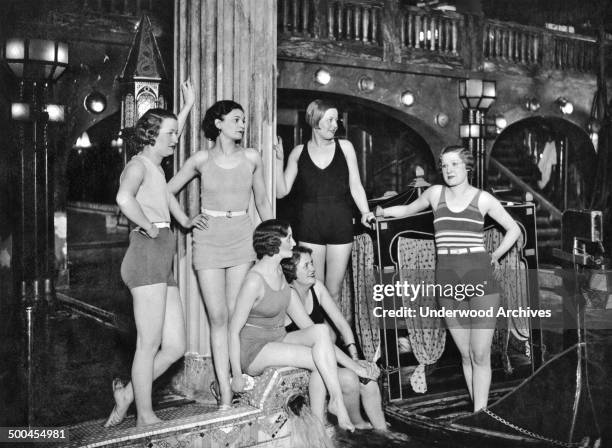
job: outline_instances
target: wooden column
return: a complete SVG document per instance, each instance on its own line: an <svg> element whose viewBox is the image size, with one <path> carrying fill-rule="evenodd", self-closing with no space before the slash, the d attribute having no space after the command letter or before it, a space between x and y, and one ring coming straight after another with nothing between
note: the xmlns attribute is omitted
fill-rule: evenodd
<svg viewBox="0 0 612 448"><path fill-rule="evenodd" d="M264 173L267 191L270 198L274 197L274 159L272 148L276 125L276 114L277 0L175 0L174 96L176 100L175 111L179 110L180 82L188 78L192 80L199 98L189 116L175 161L175 169L179 169L187 158L197 151L209 149L210 145L201 131L201 123L206 110L217 100L230 99L241 104L245 111L247 123L244 146L256 148L261 152L264 163ZM183 302L187 329L187 353L195 357L210 357L210 349L208 324L192 263L191 234L179 234L177 273ZM200 179L191 182L181 194L180 200L191 217L200 211Z"/></svg>

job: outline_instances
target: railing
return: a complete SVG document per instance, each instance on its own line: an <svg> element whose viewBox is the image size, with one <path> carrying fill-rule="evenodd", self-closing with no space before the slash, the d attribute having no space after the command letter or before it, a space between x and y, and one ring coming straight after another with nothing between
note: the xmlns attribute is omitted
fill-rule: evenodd
<svg viewBox="0 0 612 448"><path fill-rule="evenodd" d="M552 68L560 70L574 70L582 72L594 72L597 68L597 63L598 45L595 39L589 38L584 36L564 35L555 33L551 35L552 45Z"/></svg>
<svg viewBox="0 0 612 448"><path fill-rule="evenodd" d="M412 7L406 7L401 14L400 35L400 43L403 48L428 50L429 51L456 55L459 51L459 43L458 34L463 22L462 16L458 14L431 12Z"/></svg>
<svg viewBox="0 0 612 448"><path fill-rule="evenodd" d="M483 50L485 59L516 63L525 65L540 64L542 55L542 29L500 22L486 19L483 28Z"/></svg>
<svg viewBox="0 0 612 448"><path fill-rule="evenodd" d="M490 19L448 11L439 11L407 6L394 7L380 0L278 0L278 29L280 37L303 38L342 43L360 43L365 55L371 49L384 49L381 53L383 60L392 60L397 57L390 48L398 48L408 53L407 62L415 52L428 57L441 57L448 60L449 55L467 69L478 70L484 61L527 67L539 66L546 69L593 73L597 70L598 42L593 38L546 29ZM348 47L337 47L344 52L357 51L356 57L362 56L354 46ZM89 2L108 2L113 0L89 0Z"/></svg>
<svg viewBox="0 0 612 448"><path fill-rule="evenodd" d="M328 34L329 38L337 41L356 41L365 44L382 44L382 40L380 35L382 15L382 3L372 2L354 2L336 1L329 3L327 19L328 27Z"/></svg>
<svg viewBox="0 0 612 448"><path fill-rule="evenodd" d="M312 0L280 0L278 3L278 29L280 33L297 36L303 36L318 37L314 26L315 22L314 15L315 9Z"/></svg>

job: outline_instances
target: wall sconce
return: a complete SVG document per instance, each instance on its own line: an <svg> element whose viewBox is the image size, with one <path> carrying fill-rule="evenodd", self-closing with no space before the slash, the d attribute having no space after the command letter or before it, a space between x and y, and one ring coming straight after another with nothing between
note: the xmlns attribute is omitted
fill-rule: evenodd
<svg viewBox="0 0 612 448"><path fill-rule="evenodd" d="M90 148L92 145L88 135L86 131L84 131L82 135L78 137L76 142L73 148L75 148L79 150L81 150L85 148ZM80 155L81 151L79 151Z"/></svg>
<svg viewBox="0 0 612 448"><path fill-rule="evenodd" d="M449 122L449 118L447 114L443 113L440 113L435 116L434 120L435 122L438 126L443 128L447 126Z"/></svg>
<svg viewBox="0 0 612 448"><path fill-rule="evenodd" d="M59 123L64 122L65 118L65 108L63 105L53 104L46 104L46 113L47 111L49 121Z"/></svg>
<svg viewBox="0 0 612 448"><path fill-rule="evenodd" d="M461 124L459 127L459 133L461 138L479 138L481 135L481 128L480 124Z"/></svg>
<svg viewBox="0 0 612 448"><path fill-rule="evenodd" d="M30 121L30 104L21 102L15 102L11 104L11 119L18 121Z"/></svg>
<svg viewBox="0 0 612 448"><path fill-rule="evenodd" d="M373 79L371 77L367 76L362 76L358 81L358 89L362 92L369 92L373 91L375 87L375 83Z"/></svg>
<svg viewBox="0 0 612 448"><path fill-rule="evenodd" d="M15 102L11 104L11 119L18 121L33 121L35 118L30 103ZM54 123L64 122L65 116L65 106L56 104L45 104L43 112L47 113L49 122L56 122Z"/></svg>
<svg viewBox="0 0 612 448"><path fill-rule="evenodd" d="M315 80L318 84L323 85L327 85L331 80L331 76L328 70L324 69L325 68L321 68L315 72Z"/></svg>
<svg viewBox="0 0 612 448"><path fill-rule="evenodd" d="M565 115L569 115L573 113L574 108L573 104L564 97L559 97L555 102L559 107L561 112Z"/></svg>
<svg viewBox="0 0 612 448"><path fill-rule="evenodd" d="M414 94L409 90L405 90L401 95L400 100L402 104L403 105L407 107L412 106L415 100Z"/></svg>
<svg viewBox="0 0 612 448"><path fill-rule="evenodd" d="M524 99L524 103L523 105L526 110L533 112L535 112L539 110L541 106L539 100L535 97L525 97Z"/></svg>
<svg viewBox="0 0 612 448"><path fill-rule="evenodd" d="M84 98L84 106L87 111L93 114L98 114L102 113L106 109L107 103L106 97L101 93L95 90L90 93Z"/></svg>
<svg viewBox="0 0 612 448"><path fill-rule="evenodd" d="M496 82L477 79L463 79L459 81L459 99L464 109L474 109L485 110L489 108L496 98Z"/></svg>

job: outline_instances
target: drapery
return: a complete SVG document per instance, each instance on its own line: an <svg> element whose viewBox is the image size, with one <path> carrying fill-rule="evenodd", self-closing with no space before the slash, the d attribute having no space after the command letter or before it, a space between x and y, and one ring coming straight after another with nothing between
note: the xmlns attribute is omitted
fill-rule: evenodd
<svg viewBox="0 0 612 448"><path fill-rule="evenodd" d="M446 334L446 329L443 319L432 317L421 317L418 311L422 307L437 308L437 301L435 296L422 295L414 298L402 296L403 306L417 310L414 317L408 317L404 318L412 351L419 364L411 375L410 381L414 392L425 393L427 389L425 373L425 366L435 363L441 356L445 348ZM435 283L435 246L433 240L416 239L400 237L398 241L398 263L400 283L432 285Z"/></svg>
<svg viewBox="0 0 612 448"><path fill-rule="evenodd" d="M348 321L353 323L354 329L365 359L369 361L374 361L378 358L380 339L378 318L374 317L373 310L376 304L371 297L375 281L374 268L374 254L372 238L366 233L355 236L352 251L352 262L345 276L339 305L343 314Z"/></svg>

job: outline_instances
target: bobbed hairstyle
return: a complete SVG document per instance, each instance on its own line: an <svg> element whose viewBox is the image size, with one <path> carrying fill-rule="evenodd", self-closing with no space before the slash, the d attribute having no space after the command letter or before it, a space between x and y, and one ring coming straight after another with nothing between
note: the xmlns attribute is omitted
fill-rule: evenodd
<svg viewBox="0 0 612 448"><path fill-rule="evenodd" d="M256 253L257 259L261 259L265 256L272 256L278 254L280 250L281 238L287 237L290 227L289 223L283 220L273 219L272 219L261 222L255 229L253 236L253 247Z"/></svg>
<svg viewBox="0 0 612 448"><path fill-rule="evenodd" d="M134 141L138 149L141 150L148 145L154 145L159 134L159 131L162 121L169 118L177 120L177 116L175 114L164 109L154 108L145 112L138 120L134 128Z"/></svg>
<svg viewBox="0 0 612 448"><path fill-rule="evenodd" d="M301 246L295 246L293 249L293 253L291 258L283 259L281 262L282 269L287 282L290 283L294 281L297 277L296 273L298 265L303 254L312 254L312 250L309 248Z"/></svg>
<svg viewBox="0 0 612 448"><path fill-rule="evenodd" d="M239 109L244 113L243 107L238 103L231 100L222 100L213 104L206 112L202 124L202 128L207 139L214 142L220 133L220 129L215 124L215 119L223 120L224 116L231 112L232 110Z"/></svg>
<svg viewBox="0 0 612 448"><path fill-rule="evenodd" d="M442 156L446 154L453 153L457 153L460 158L464 163L467 171L473 171L474 163L474 158L470 149L460 145L454 145L452 146L448 146L443 149L440 154L438 164L441 171L442 167Z"/></svg>
<svg viewBox="0 0 612 448"><path fill-rule="evenodd" d="M314 129L318 128L319 123L322 118L327 110L332 109L336 109L336 107L330 103L324 100L317 99L313 101L307 106L305 119L308 124Z"/></svg>

